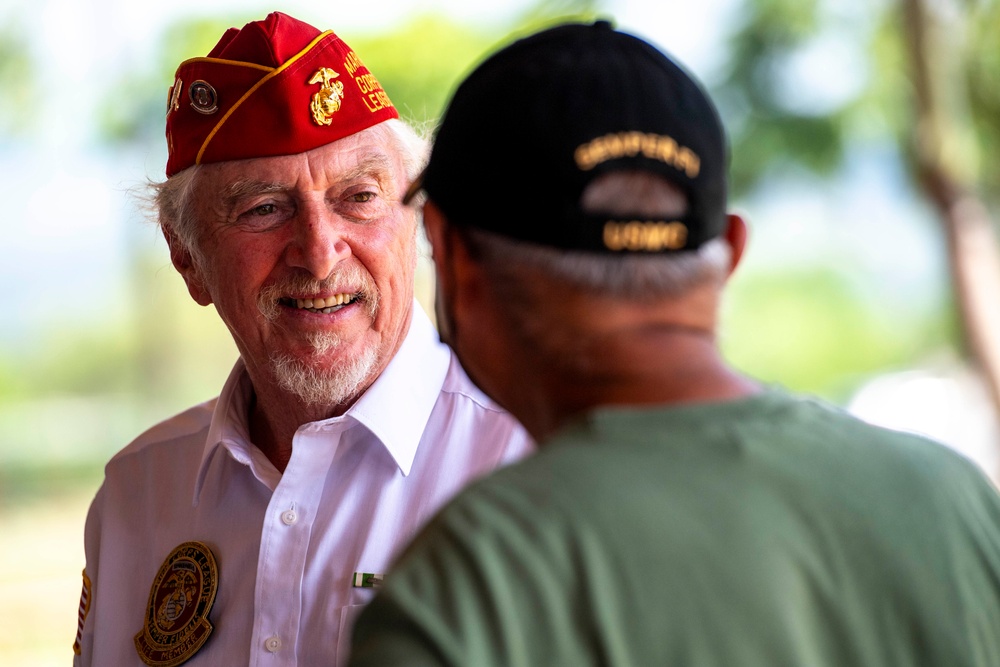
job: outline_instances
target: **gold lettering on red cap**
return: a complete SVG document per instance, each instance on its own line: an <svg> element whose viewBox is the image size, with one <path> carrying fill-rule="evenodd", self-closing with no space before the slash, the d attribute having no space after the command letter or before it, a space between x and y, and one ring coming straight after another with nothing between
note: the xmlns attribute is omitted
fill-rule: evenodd
<svg viewBox="0 0 1000 667"><path fill-rule="evenodd" d="M352 50L347 55L344 62L344 66L349 74L353 77L356 71L363 66L363 65L356 53Z"/></svg>
<svg viewBox="0 0 1000 667"><path fill-rule="evenodd" d="M574 158L578 167L582 170L587 171L606 161L626 157L635 157L639 155L668 164L683 172L690 178L696 178L700 171L700 157L690 148L681 146L670 136L632 131L608 134L581 145L574 151Z"/></svg>
<svg viewBox="0 0 1000 667"><path fill-rule="evenodd" d="M308 81L309 85L321 84L320 90L313 95L310 106L314 122L318 125L325 126L332 124L332 116L340 109L344 94L344 86L342 82L333 80L340 75L331 68L321 67Z"/></svg>
<svg viewBox="0 0 1000 667"><path fill-rule="evenodd" d="M370 112L374 113L384 108L390 108L394 106L377 79L364 65L354 51L350 51L345 58L344 67L348 73L354 80L357 85L362 96L362 100Z"/></svg>

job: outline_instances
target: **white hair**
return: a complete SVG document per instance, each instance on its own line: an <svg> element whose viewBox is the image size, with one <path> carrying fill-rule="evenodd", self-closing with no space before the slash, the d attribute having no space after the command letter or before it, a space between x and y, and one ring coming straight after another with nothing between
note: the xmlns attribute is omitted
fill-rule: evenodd
<svg viewBox="0 0 1000 667"><path fill-rule="evenodd" d="M522 241L474 228L460 228L470 250L486 269L502 294L519 292L525 275L543 276L575 288L629 300L647 300L678 296L694 288L710 282L721 284L727 274L731 257L730 246L720 238L713 239L695 250L665 254L627 255L563 250ZM611 172L595 180L584 192L582 205L585 210L613 215L640 214L676 216L683 214L687 207L686 197L676 186L660 177L641 171Z"/></svg>
<svg viewBox="0 0 1000 667"><path fill-rule="evenodd" d="M309 407L336 405L342 405L359 394L369 379L378 361L375 346L368 346L359 353L352 355L328 369L322 369L290 355L275 353L269 358L271 370L280 388L294 395ZM321 355L327 347L336 347L339 343L339 337L332 333L314 351Z"/></svg>
<svg viewBox="0 0 1000 667"><path fill-rule="evenodd" d="M726 274L731 255L729 246L721 239L713 239L696 250L664 256L625 256L579 251L566 251L517 240L476 229L461 230L472 253L487 269L496 287L506 292L514 291L526 274L541 275L576 288L628 300L646 300L678 296L698 286L711 282L721 282Z"/></svg>

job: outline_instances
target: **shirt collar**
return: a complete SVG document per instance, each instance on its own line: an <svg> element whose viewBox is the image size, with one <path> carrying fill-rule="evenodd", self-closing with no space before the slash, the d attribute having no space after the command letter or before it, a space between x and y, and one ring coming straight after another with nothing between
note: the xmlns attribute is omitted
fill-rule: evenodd
<svg viewBox="0 0 1000 667"><path fill-rule="evenodd" d="M382 443L404 475L409 474L421 438L443 385L451 360L450 349L440 342L432 324L420 306L414 300L409 330L397 353L376 380L344 415L335 419L352 418L367 429ZM210 424L194 490L193 503L198 503L210 462L220 448L226 449L234 459L248 466L261 481L273 487L280 474L250 441L248 421L249 408L253 394L253 387L242 359L238 359L225 383L217 401Z"/></svg>
<svg viewBox="0 0 1000 667"><path fill-rule="evenodd" d="M383 372L350 409L346 413L365 426L388 450L404 475L409 473L421 438L444 383L451 360L451 350L439 341L437 333L421 307L415 301L409 331L400 348Z"/></svg>

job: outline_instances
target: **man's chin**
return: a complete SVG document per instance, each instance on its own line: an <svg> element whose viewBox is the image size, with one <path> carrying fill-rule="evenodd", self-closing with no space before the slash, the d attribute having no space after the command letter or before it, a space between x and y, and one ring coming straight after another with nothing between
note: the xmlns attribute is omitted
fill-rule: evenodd
<svg viewBox="0 0 1000 667"><path fill-rule="evenodd" d="M376 358L375 349L369 348L359 353L335 360L329 360L329 350L318 351L314 349L312 354L304 358L282 354L273 355L270 363L272 373L279 387L284 391L294 396L306 406L312 408L341 406L353 402L371 384Z"/></svg>

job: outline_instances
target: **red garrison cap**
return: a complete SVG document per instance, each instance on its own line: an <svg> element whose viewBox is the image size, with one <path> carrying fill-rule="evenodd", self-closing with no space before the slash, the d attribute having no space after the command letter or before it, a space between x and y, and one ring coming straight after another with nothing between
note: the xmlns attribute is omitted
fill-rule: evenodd
<svg viewBox="0 0 1000 667"><path fill-rule="evenodd" d="M378 81L361 62L356 53L331 31L321 32L308 24L276 11L262 21L249 22L240 30L229 28L207 57L189 59L179 65L168 98L166 133L168 148L167 174L168 178L194 164L301 153L345 137L399 115Z"/></svg>

